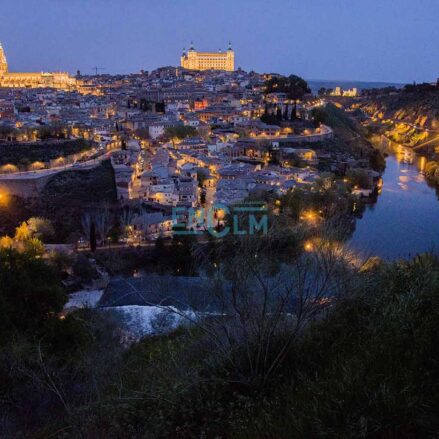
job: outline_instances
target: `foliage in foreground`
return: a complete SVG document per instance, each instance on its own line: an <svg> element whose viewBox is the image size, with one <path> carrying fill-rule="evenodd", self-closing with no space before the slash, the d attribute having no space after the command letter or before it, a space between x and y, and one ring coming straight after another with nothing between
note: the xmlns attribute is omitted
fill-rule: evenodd
<svg viewBox="0 0 439 439"><path fill-rule="evenodd" d="M256 349L245 335L235 339L230 351L222 350L226 342L212 343L221 332L206 335L206 329L213 330L213 325L179 330L172 334L147 338L123 350L114 324L93 311L81 311L59 320L57 312L65 299L57 288L57 281L40 260L2 249L0 256L0 302L2 315L19 323L2 328L0 406L0 436L5 437L98 437L131 438L206 437L261 438L346 437L405 438L434 437L439 428L438 408L439 400L438 336L439 306L439 261L431 256L419 257L409 262L387 263L372 261L350 276L346 293L306 326L293 338L284 361L264 385L258 380L245 380L246 365ZM233 328L240 322L223 319L224 335L234 335ZM270 352L291 335L281 333L268 348ZM11 254L19 263L19 270L9 271ZM39 313L30 313L36 303L27 299L37 294ZM246 276L244 266L235 268L241 280ZM229 354L239 369L232 367ZM17 303L11 301L16 293ZM29 283L31 277L38 282Z"/></svg>

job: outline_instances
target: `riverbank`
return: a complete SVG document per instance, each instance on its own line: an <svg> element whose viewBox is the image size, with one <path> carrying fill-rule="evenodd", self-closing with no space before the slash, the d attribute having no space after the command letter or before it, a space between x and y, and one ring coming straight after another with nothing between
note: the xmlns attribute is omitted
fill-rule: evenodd
<svg viewBox="0 0 439 439"><path fill-rule="evenodd" d="M354 249L365 256L377 256L390 260L401 258L408 258L424 252L436 252L439 248L439 212L438 191L428 184L425 174L426 158L415 153L410 149L388 143L381 145L382 150L386 152L386 168L382 176L383 180L383 185L375 203L366 206L362 218L357 220L356 227L349 244Z"/></svg>

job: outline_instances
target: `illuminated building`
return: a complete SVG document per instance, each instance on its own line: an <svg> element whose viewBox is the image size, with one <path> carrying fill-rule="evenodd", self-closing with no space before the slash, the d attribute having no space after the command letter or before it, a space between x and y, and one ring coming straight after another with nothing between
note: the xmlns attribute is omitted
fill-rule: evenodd
<svg viewBox="0 0 439 439"><path fill-rule="evenodd" d="M208 101L205 99L198 99L194 101L194 110L197 111L203 110L207 108L208 104Z"/></svg>
<svg viewBox="0 0 439 439"><path fill-rule="evenodd" d="M192 42L189 51L184 51L181 57L181 67L191 70L215 70L234 71L234 52L230 44L228 49L225 53L221 51L217 52L199 52L194 49Z"/></svg>
<svg viewBox="0 0 439 439"><path fill-rule="evenodd" d="M346 90L344 90L339 86L338 86L329 94L332 96L336 96L353 97L357 97L359 94L358 89L354 87L354 88Z"/></svg>
<svg viewBox="0 0 439 439"><path fill-rule="evenodd" d="M49 73L44 72L36 73L15 73L9 72L6 57L2 46L0 42L0 87L11 88L52 88L65 90L69 91L78 89L81 85L81 82L72 77L67 73L63 72Z"/></svg>

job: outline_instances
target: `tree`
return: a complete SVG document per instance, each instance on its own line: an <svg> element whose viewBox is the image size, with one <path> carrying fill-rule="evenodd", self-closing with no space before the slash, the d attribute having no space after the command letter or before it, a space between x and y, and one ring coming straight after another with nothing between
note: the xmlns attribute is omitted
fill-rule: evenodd
<svg viewBox="0 0 439 439"><path fill-rule="evenodd" d="M35 161L28 166L28 170L33 171L42 170L40 169L45 169L46 166L45 163L44 163L40 161Z"/></svg>
<svg viewBox="0 0 439 439"><path fill-rule="evenodd" d="M133 211L131 208L127 207L123 207L122 210L119 215L119 222L121 226L122 230L122 234L126 234L128 226L130 226L132 222L133 218Z"/></svg>
<svg viewBox="0 0 439 439"><path fill-rule="evenodd" d="M184 139L188 137L193 137L197 135L197 131L194 127L181 125L175 125L177 126L168 127L165 131L165 136L169 139L176 138L180 140Z"/></svg>
<svg viewBox="0 0 439 439"><path fill-rule="evenodd" d="M282 111L280 107L277 107L276 114L276 119L278 122L282 121Z"/></svg>
<svg viewBox="0 0 439 439"><path fill-rule="evenodd" d="M294 101L294 105L291 111L290 119L291 121L295 121L297 118L297 106L296 101Z"/></svg>
<svg viewBox="0 0 439 439"><path fill-rule="evenodd" d="M94 221L92 221L90 227L90 250L93 252L95 252L97 247L96 234L96 230Z"/></svg>
<svg viewBox="0 0 439 439"><path fill-rule="evenodd" d="M206 202L206 190L204 189L202 189L200 195L200 201L201 205L203 205L204 206Z"/></svg>
<svg viewBox="0 0 439 439"><path fill-rule="evenodd" d="M50 267L41 259L37 259L31 254L24 252L20 253L13 249L0 249L0 337L4 342L9 333L28 331L32 332L36 329L41 329L43 324L54 314L62 310L66 297L60 289L56 270Z"/></svg>
<svg viewBox="0 0 439 439"><path fill-rule="evenodd" d="M166 263L166 257L167 253L166 251L165 242L162 235L161 236L160 234L155 243L153 254L153 258L158 270L160 273L164 272L164 267Z"/></svg>
<svg viewBox="0 0 439 439"><path fill-rule="evenodd" d="M12 127L5 125L0 124L0 139L4 140L9 138L15 134L16 134L16 130Z"/></svg>
<svg viewBox="0 0 439 439"><path fill-rule="evenodd" d="M261 121L267 124L272 125L277 124L277 118L274 116L270 114L266 113L264 113L260 118Z"/></svg>
<svg viewBox="0 0 439 439"><path fill-rule="evenodd" d="M41 240L45 242L52 239L55 235L55 231L52 224L50 220L40 217L31 217L27 222L28 227L30 232L32 236Z"/></svg>
<svg viewBox="0 0 439 439"><path fill-rule="evenodd" d="M27 223L28 222L23 222L16 228L14 240L19 241L24 241L30 239L32 235L32 232L29 227Z"/></svg>
<svg viewBox="0 0 439 439"><path fill-rule="evenodd" d="M369 174L366 170L359 168L354 168L356 169L351 169L346 173L346 177L348 178L350 182L353 186L357 186L363 189L368 189L370 188L372 184L372 180Z"/></svg>
<svg viewBox="0 0 439 439"><path fill-rule="evenodd" d="M177 225L173 229L173 235L171 247L172 255L171 262L173 269L175 275L194 275L195 271L193 263L192 252L197 239L192 235L188 234L184 227Z"/></svg>
<svg viewBox="0 0 439 439"><path fill-rule="evenodd" d="M204 185L204 181L205 181L207 176L207 172L203 170L199 170L198 172L197 170L197 175L198 187L202 188Z"/></svg>
<svg viewBox="0 0 439 439"><path fill-rule="evenodd" d="M140 128L136 130L135 133L136 136L143 140L147 140L150 139L149 129L147 128Z"/></svg>
<svg viewBox="0 0 439 439"><path fill-rule="evenodd" d="M104 244L108 234L112 226L110 211L108 206L104 206L97 210L94 214L94 220L96 228L97 234L99 236L99 240L102 246Z"/></svg>
<svg viewBox="0 0 439 439"><path fill-rule="evenodd" d="M370 164L371 168L379 172L383 172L386 166L386 162L382 152L377 149L374 148L370 155Z"/></svg>
<svg viewBox="0 0 439 439"><path fill-rule="evenodd" d="M74 275L79 277L83 283L89 283L96 277L97 273L95 268L84 254L80 253L77 256L72 268Z"/></svg>
<svg viewBox="0 0 439 439"><path fill-rule="evenodd" d="M90 212L84 212L81 218L81 223L83 230L84 235L86 238L86 239L90 240L90 233L91 227L92 217Z"/></svg>
<svg viewBox="0 0 439 439"><path fill-rule="evenodd" d="M8 174L15 173L19 171L19 168L16 166L12 164L6 164L0 167L0 173L3 174Z"/></svg>
<svg viewBox="0 0 439 439"><path fill-rule="evenodd" d="M265 82L265 93L267 94L275 92L279 92L286 93L289 99L302 99L304 95L310 93L311 91L306 81L300 77L295 75L291 75L287 77L274 77L269 80Z"/></svg>

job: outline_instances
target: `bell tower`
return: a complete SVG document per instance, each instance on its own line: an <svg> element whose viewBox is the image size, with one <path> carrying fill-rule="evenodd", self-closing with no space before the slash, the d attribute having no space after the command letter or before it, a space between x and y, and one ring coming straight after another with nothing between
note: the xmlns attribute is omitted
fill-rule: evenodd
<svg viewBox="0 0 439 439"><path fill-rule="evenodd" d="M2 76L6 73L8 73L8 66L5 54L1 42L0 43L0 76Z"/></svg>

